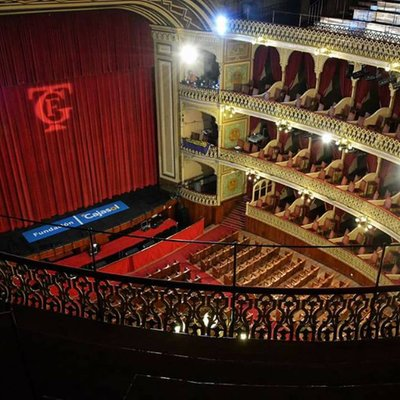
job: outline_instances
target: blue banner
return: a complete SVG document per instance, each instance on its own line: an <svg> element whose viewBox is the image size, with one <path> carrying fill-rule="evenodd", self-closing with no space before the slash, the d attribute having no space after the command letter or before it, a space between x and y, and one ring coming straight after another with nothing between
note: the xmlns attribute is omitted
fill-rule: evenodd
<svg viewBox="0 0 400 400"><path fill-rule="evenodd" d="M79 214L71 216L53 223L61 226L43 225L45 226L38 227L22 233L26 240L30 243L61 233L67 230L71 227L78 227L129 209L127 205L121 201L116 201L116 202L93 209L85 211Z"/></svg>

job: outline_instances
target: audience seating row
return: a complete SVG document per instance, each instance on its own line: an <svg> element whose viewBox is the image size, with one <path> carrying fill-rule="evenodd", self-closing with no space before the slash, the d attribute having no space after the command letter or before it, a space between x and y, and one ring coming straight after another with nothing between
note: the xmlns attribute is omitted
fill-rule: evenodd
<svg viewBox="0 0 400 400"><path fill-rule="evenodd" d="M199 260L198 264L203 271L206 271L212 267L217 265L234 256L234 246L226 246L226 245L216 252L210 255L205 258ZM243 257L243 253L244 255L247 248L240 246L237 253L237 260L239 261L240 257ZM250 238L246 238L241 241L237 244L244 245L250 245Z"/></svg>
<svg viewBox="0 0 400 400"><path fill-rule="evenodd" d="M309 267L304 269L287 281L285 282L284 287L290 288L303 287L304 287L317 276L320 268L316 266L311 266Z"/></svg>
<svg viewBox="0 0 400 400"><path fill-rule="evenodd" d="M247 276L253 273L279 255L279 248L275 248L273 249L269 249L265 252L260 252L254 257L248 260L244 263L239 265L237 272L237 282L243 279ZM224 284L232 284L233 280L233 272L231 269L229 272L225 272L224 279ZM215 271L212 271L214 276ZM219 273L219 278L221 275Z"/></svg>
<svg viewBox="0 0 400 400"><path fill-rule="evenodd" d="M218 244L213 244L201 249L198 251L194 253L189 256L189 261L193 264L197 264L200 260L217 251L224 247L228 247ZM237 242L239 239L239 231L237 231L223 238L220 242Z"/></svg>
<svg viewBox="0 0 400 400"><path fill-rule="evenodd" d="M148 275L148 278L180 281L201 282L201 277L197 275L195 279L191 280L191 270L187 267L181 272L181 267L179 261L175 261L171 264L169 264L163 268L158 269L154 272Z"/></svg>

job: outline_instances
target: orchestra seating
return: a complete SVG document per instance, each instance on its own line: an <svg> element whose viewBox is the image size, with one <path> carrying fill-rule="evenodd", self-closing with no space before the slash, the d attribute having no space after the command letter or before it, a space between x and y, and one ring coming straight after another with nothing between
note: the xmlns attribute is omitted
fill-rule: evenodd
<svg viewBox="0 0 400 400"><path fill-rule="evenodd" d="M197 275L192 281L191 276L191 270L187 267L183 270L181 270L181 266L179 261L175 261L171 264L168 264L164 267L157 270L147 276L148 278L155 279L171 280L178 281L196 282L201 283L201 278Z"/></svg>

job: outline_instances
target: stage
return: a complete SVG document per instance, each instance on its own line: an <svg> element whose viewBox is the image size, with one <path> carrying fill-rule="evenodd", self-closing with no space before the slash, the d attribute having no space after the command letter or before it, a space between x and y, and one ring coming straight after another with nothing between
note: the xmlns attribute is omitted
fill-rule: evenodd
<svg viewBox="0 0 400 400"><path fill-rule="evenodd" d="M108 199L100 203L92 205L86 209L79 209L61 216L59 214L50 220L44 220L27 228L0 234L0 250L11 253L23 256L27 256L43 252L63 246L89 237L86 230L90 228L96 231L109 231L132 220L132 224L140 224L140 222L149 218L154 214L160 212L164 208L173 207L177 200L171 200L171 194L159 188L159 186L151 186L146 188ZM91 210L120 201L127 207L122 211L94 221L86 223L82 227L86 231L82 231L75 229L69 229L45 238L29 243L24 236L27 232L50 223L56 223L69 217L74 218L78 213L82 214L87 210ZM117 228L114 232L118 232Z"/></svg>

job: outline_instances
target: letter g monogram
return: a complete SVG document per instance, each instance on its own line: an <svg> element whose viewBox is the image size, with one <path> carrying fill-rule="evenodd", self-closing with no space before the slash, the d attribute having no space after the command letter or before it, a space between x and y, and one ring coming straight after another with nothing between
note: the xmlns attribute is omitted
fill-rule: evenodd
<svg viewBox="0 0 400 400"><path fill-rule="evenodd" d="M66 129L66 125L65 123L69 118L73 107L67 106L68 95L72 93L72 85L68 83L62 84L31 88L28 89L28 98L35 102L34 109L36 117L40 119L45 125L45 132L52 132Z"/></svg>

